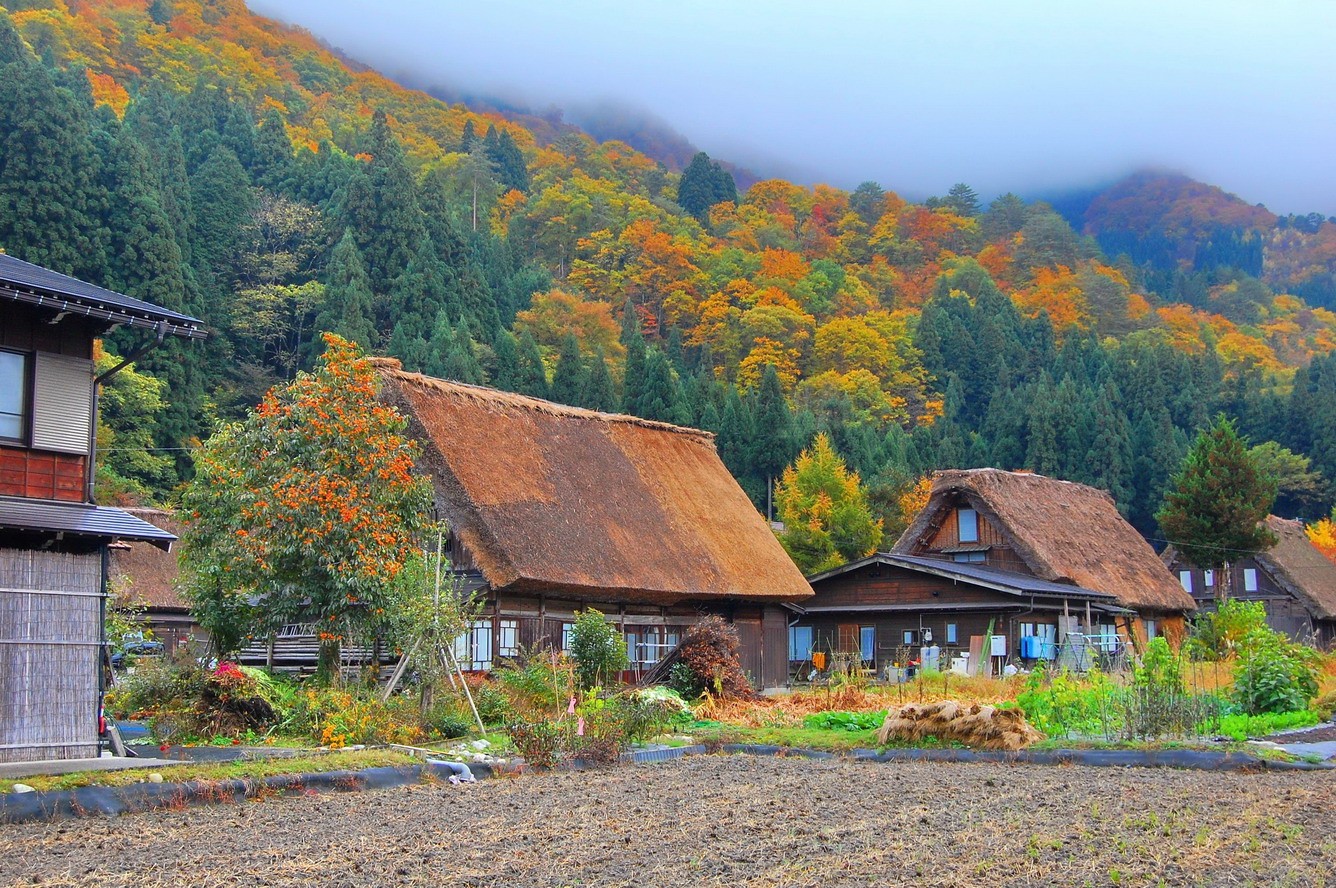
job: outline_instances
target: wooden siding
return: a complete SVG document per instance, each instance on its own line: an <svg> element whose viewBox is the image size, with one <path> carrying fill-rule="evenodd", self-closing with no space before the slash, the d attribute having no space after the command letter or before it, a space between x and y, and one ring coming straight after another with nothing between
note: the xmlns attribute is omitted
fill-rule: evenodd
<svg viewBox="0 0 1336 888"><path fill-rule="evenodd" d="M0 446L0 495L77 502L84 501L84 490L86 457L73 455L41 452L7 446Z"/></svg>
<svg viewBox="0 0 1336 888"><path fill-rule="evenodd" d="M994 590L954 582L949 579L885 564L872 564L822 581L813 586L817 597L805 604L806 608L887 604L900 604L934 606L946 603L991 604L1003 605L1024 604L1022 600Z"/></svg>
<svg viewBox="0 0 1336 888"><path fill-rule="evenodd" d="M100 690L99 672L102 638L102 553L82 555L28 550L0 549L0 762L95 757L98 753L96 714Z"/></svg>
<svg viewBox="0 0 1336 888"><path fill-rule="evenodd" d="M941 526L926 545L916 546L912 554L934 557L941 557L945 560L952 560L951 554L942 551L959 547L987 547L983 561L975 563L991 568L1032 575L1031 569L1013 549L1000 529L981 512L976 512L978 540L961 543L960 539L958 513L960 507L969 507L962 503L952 507Z"/></svg>
<svg viewBox="0 0 1336 888"><path fill-rule="evenodd" d="M99 334L100 327L79 316L69 315L52 325L51 320L56 317L56 309L45 309L7 302L0 314L0 347L31 352L40 352L92 360L93 339Z"/></svg>
<svg viewBox="0 0 1336 888"><path fill-rule="evenodd" d="M978 538L964 543L960 540L958 510L965 506L963 504L952 507L944 522L926 547L931 550L939 550L961 545L1006 546L1007 542L999 530L980 512L976 511Z"/></svg>
<svg viewBox="0 0 1336 888"><path fill-rule="evenodd" d="M1313 618L1306 603L1297 599L1277 583L1266 568L1253 558L1245 558L1230 566L1229 597L1239 600L1261 602L1266 609L1268 626L1298 641L1313 643L1320 647L1330 644L1334 639L1330 626ZM1204 570L1176 560L1168 569L1178 581L1183 570L1191 573L1191 593L1199 608L1198 614L1215 612L1224 589L1224 570L1216 569L1213 586L1206 588ZM1258 590L1246 591L1244 573L1248 569L1257 570Z"/></svg>

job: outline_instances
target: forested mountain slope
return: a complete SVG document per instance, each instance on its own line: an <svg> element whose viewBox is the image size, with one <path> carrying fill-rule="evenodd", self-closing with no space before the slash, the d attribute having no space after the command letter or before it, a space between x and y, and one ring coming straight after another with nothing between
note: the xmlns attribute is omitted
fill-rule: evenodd
<svg viewBox="0 0 1336 888"><path fill-rule="evenodd" d="M759 503L767 483L818 430L828 430L890 518L908 485L931 468L979 465L1025 468L1106 487L1144 531L1191 434L1218 408L1233 414L1255 441L1277 440L1336 478L1336 316L1327 310L1336 225L1280 219L1247 205L1200 219L1192 210L1221 201L1208 186L1138 184L1098 196L1077 229L1047 206L1006 195L984 208L967 185L919 205L869 182L851 192L766 179L738 194L728 171L700 155L678 175L623 143L442 102L346 64L307 33L252 15L237 0L9 0L0 19L0 249L205 318L217 334L204 347L160 349L144 360L107 425L125 441L151 427L154 446L107 447L107 477L126 494L163 496L189 467L189 447L311 359L318 331L333 330L432 374L713 429L726 462ZM1325 512L1330 492L1296 480L1282 510Z"/></svg>

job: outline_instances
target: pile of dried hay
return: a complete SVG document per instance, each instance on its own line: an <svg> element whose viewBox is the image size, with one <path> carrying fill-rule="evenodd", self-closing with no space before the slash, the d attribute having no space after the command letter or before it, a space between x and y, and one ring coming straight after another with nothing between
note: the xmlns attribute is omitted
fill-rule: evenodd
<svg viewBox="0 0 1336 888"><path fill-rule="evenodd" d="M885 745L892 740L916 742L928 737L948 742L957 742L969 747L983 749L1018 750L1043 739L1044 735L1027 723L1020 709L999 709L993 706L974 704L968 706L954 701L941 701L927 704L910 704L891 708L877 736L880 744Z"/></svg>

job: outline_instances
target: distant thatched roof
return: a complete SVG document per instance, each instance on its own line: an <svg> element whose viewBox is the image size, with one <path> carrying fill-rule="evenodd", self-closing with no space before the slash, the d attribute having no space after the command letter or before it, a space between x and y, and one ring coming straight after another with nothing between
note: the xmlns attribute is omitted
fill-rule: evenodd
<svg viewBox="0 0 1336 888"><path fill-rule="evenodd" d="M124 603L150 607L186 610L189 606L176 591L175 582L178 571L177 551L165 552L148 542L122 543L111 546L109 576L115 590L125 596ZM126 512L180 537L182 533L182 524L173 512L144 508L125 508Z"/></svg>
<svg viewBox="0 0 1336 888"><path fill-rule="evenodd" d="M799 600L813 595L809 586L719 458L709 433L626 416L599 413L481 387L443 381L403 371L396 360L374 360L384 384L382 397L410 417L410 431L425 445L421 465L431 473L443 514L492 587L605 600L660 603L733 597L757 600Z"/></svg>
<svg viewBox="0 0 1336 888"><path fill-rule="evenodd" d="M1275 581L1307 606L1314 617L1321 619L1336 619L1336 565L1325 557L1309 540L1301 522L1268 516L1265 523L1278 539L1276 546L1257 555L1257 559L1271 574Z"/></svg>
<svg viewBox="0 0 1336 888"><path fill-rule="evenodd" d="M1021 559L1038 577L1109 592L1124 606L1137 610L1189 611L1195 608L1194 602L1170 574L1149 544L1122 518L1109 494L1096 488L1034 474L988 469L940 471L934 478L930 500L892 549L896 554L915 554L929 541L957 497L963 497L1001 532Z"/></svg>

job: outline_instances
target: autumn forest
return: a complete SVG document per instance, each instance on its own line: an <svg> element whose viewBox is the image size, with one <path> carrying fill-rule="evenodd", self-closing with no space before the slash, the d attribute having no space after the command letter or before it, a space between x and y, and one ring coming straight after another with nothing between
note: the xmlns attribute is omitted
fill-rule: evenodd
<svg viewBox="0 0 1336 888"><path fill-rule="evenodd" d="M237 0L0 0L0 248L11 254L204 319L214 333L206 343L163 346L115 378L103 397L102 498L164 502L192 471L191 450L220 423L239 418L273 384L311 366L325 330L400 359L408 370L712 430L727 466L764 511L769 485L822 431L867 487L870 501L893 535L921 477L940 467L1024 468L1105 488L1142 533L1159 539L1154 514L1194 435L1220 411L1233 418L1281 485L1276 513L1313 519L1332 510L1336 472L1336 219L1278 215L1218 188L1175 174L1139 172L1086 199L1047 204L1007 194L985 203L967 183L920 203L903 199L890 183L865 182L852 191L763 179L741 188L727 167L702 153L685 163L593 137L561 121L475 110L405 89L326 48L309 34L253 15ZM122 330L103 343L104 362L137 348L139 338Z"/></svg>

